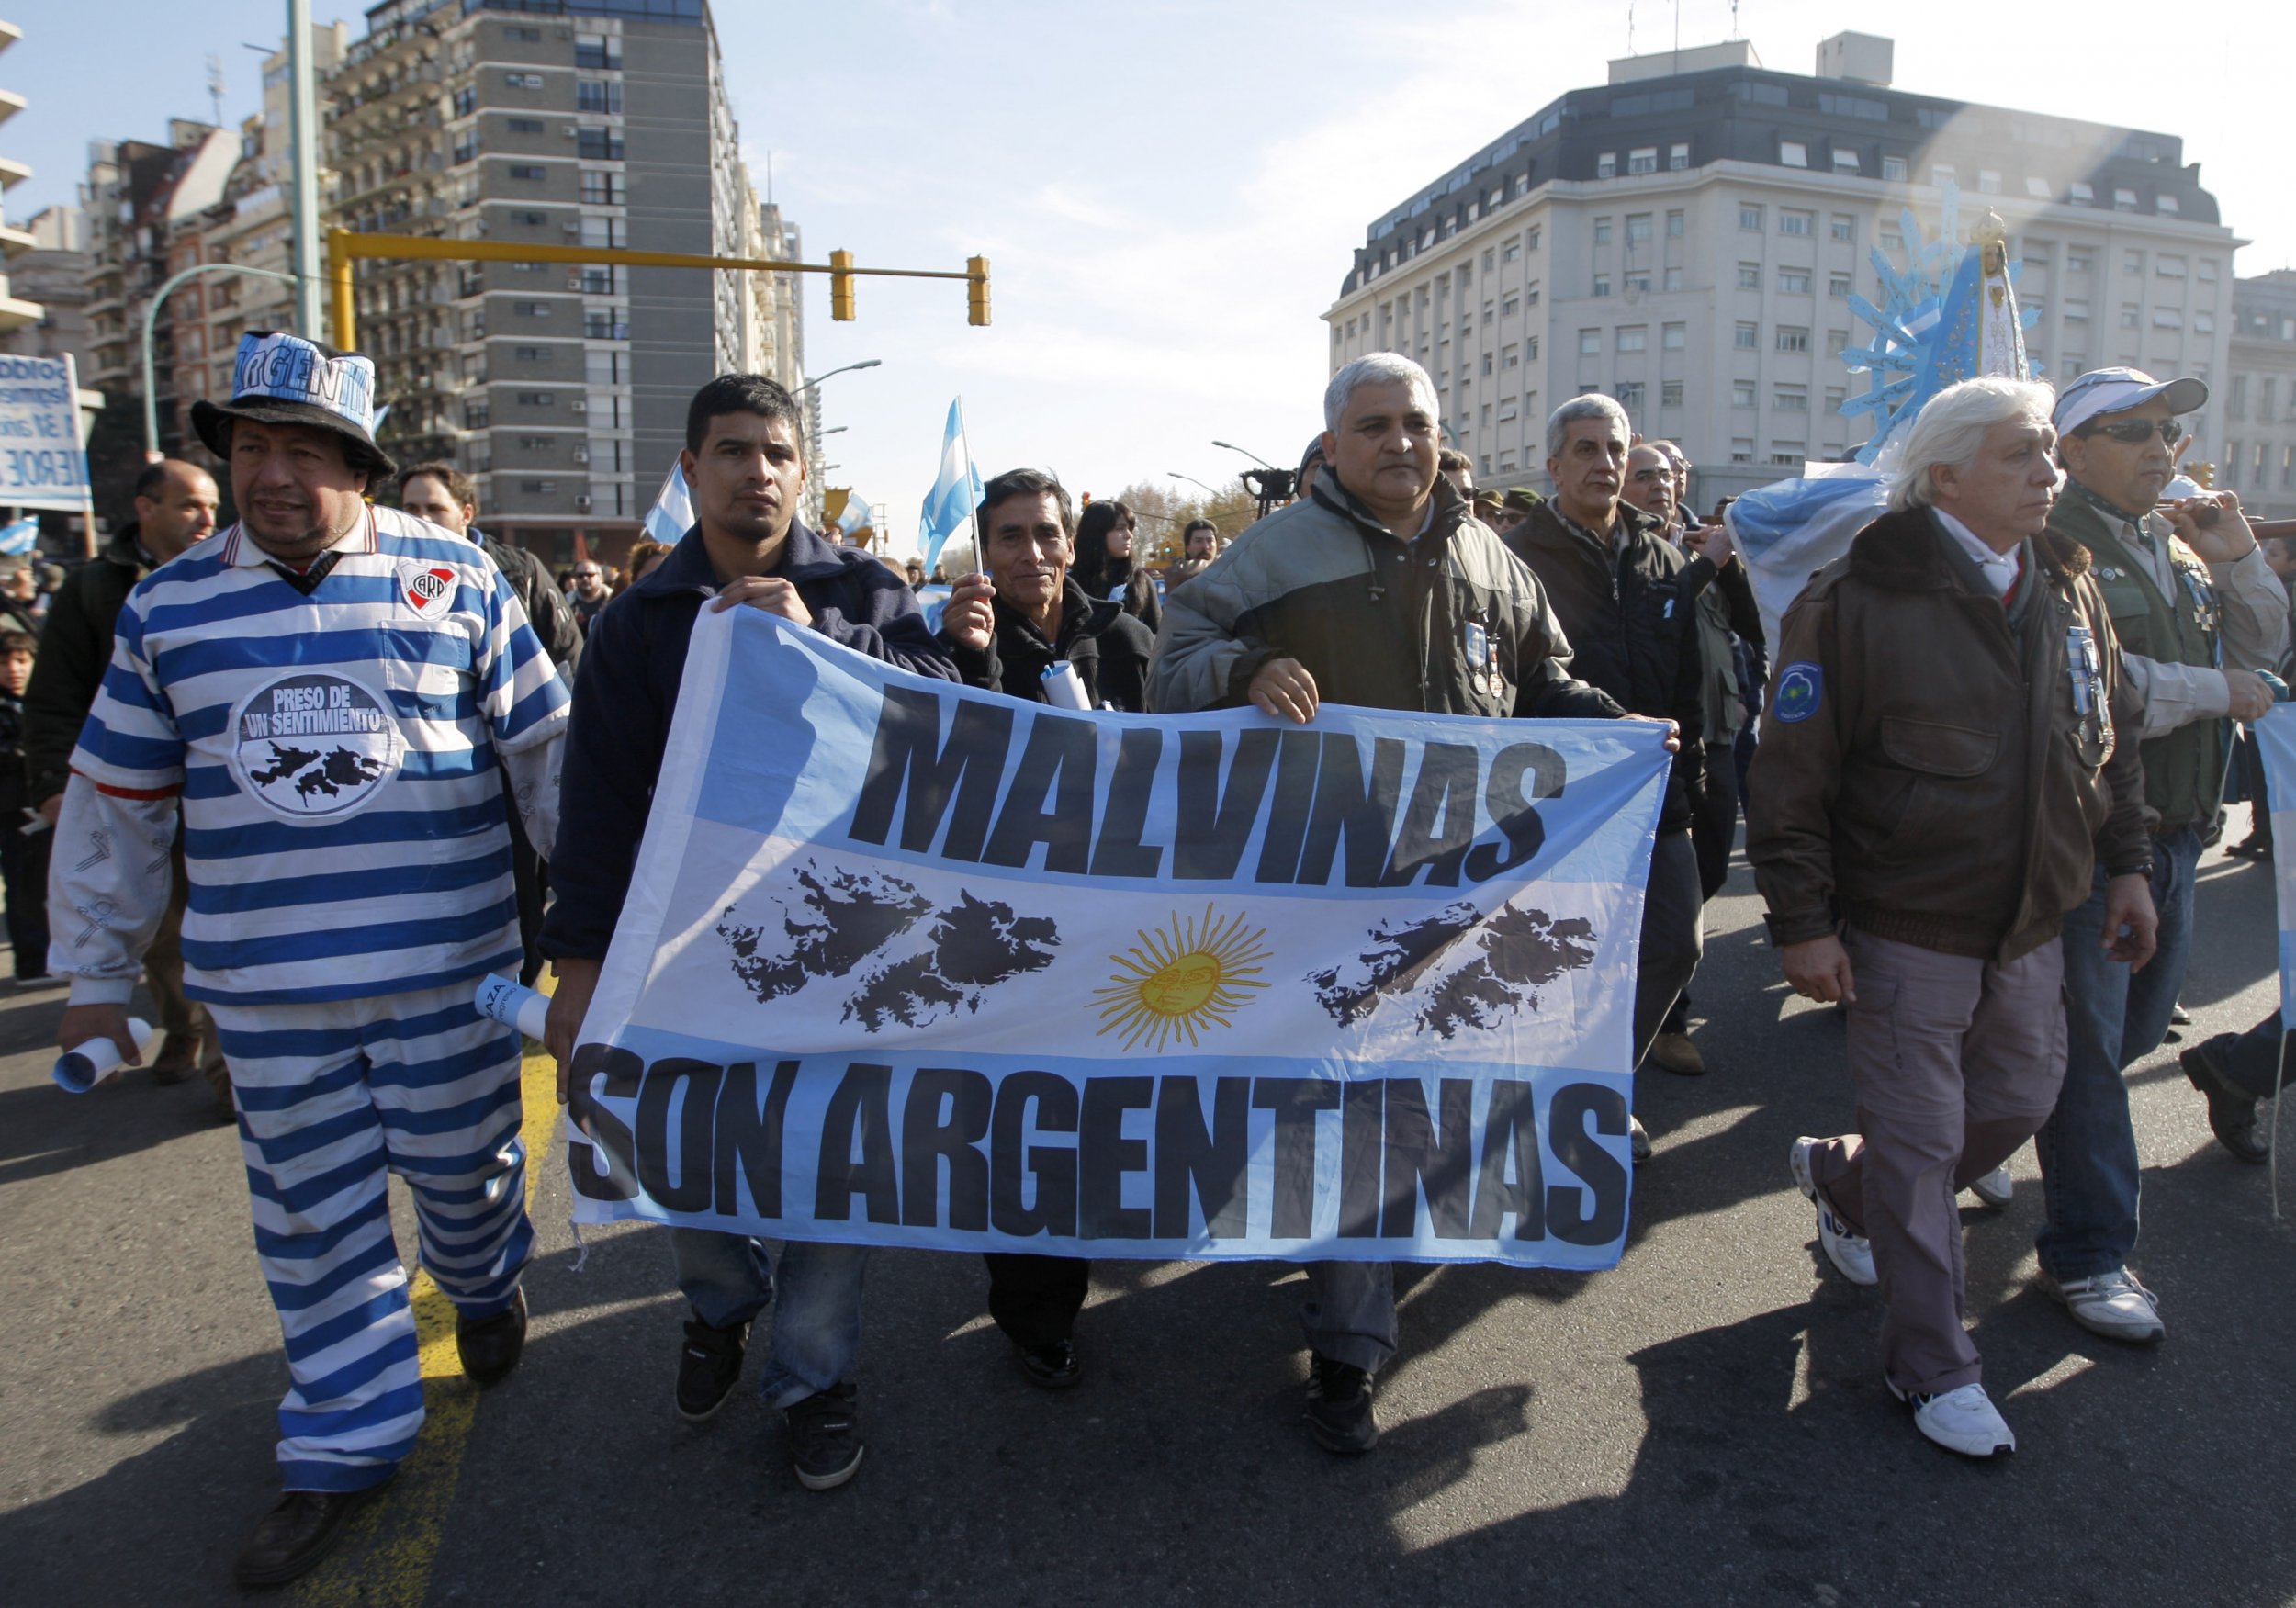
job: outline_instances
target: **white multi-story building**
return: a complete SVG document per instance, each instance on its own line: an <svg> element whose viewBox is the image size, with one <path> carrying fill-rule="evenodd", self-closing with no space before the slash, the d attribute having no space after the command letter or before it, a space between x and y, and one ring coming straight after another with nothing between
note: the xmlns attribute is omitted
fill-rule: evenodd
<svg viewBox="0 0 2296 1608"><path fill-rule="evenodd" d="M1570 92L1372 224L1326 320L1332 367L1382 349L1412 355L1435 377L1449 442L1470 455L1484 486L1546 485L1543 422L1562 399L1598 389L1622 401L1642 434L1677 439L1700 469L1693 494L1700 507L1856 449L1871 431L1838 410L1866 384L1839 355L1872 337L1851 310L1852 296L1882 301L1873 251L1903 264L1903 216L1933 237L1948 196L1957 193L1963 235L1988 208L2005 220L2021 299L2042 314L2028 341L2037 364L2057 383L2087 368L2119 363L2218 382L2228 374L2234 239L2175 138L1892 90L1889 40L1843 34L1820 45L1815 77L1764 70L1744 42L1612 62L1608 86ZM2191 422L2207 454L2219 445L2214 405Z"/></svg>
<svg viewBox="0 0 2296 1608"><path fill-rule="evenodd" d="M2223 411L2224 455L2216 467L2215 485L2237 492L2248 512L2274 520L2296 518L2296 270L2283 269L2235 282L2234 296L2234 331L2230 345L2230 386Z"/></svg>

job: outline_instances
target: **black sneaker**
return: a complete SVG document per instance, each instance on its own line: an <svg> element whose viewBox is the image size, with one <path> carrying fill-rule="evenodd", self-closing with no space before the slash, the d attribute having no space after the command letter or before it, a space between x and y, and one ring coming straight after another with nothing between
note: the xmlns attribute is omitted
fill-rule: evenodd
<svg viewBox="0 0 2296 1608"><path fill-rule="evenodd" d="M1376 1445L1379 1434L1374 1410L1372 1379L1366 1370L1312 1353L1308 1403L1304 1417L1312 1436L1326 1451L1351 1456L1367 1452Z"/></svg>
<svg viewBox="0 0 2296 1608"><path fill-rule="evenodd" d="M316 1567L342 1541L348 1520L383 1488L379 1485L351 1492L288 1491L259 1522L237 1555L233 1576L240 1586L253 1588L280 1585L298 1579Z"/></svg>
<svg viewBox="0 0 2296 1608"><path fill-rule="evenodd" d="M502 1312L476 1321L457 1317L456 1334L458 1355L465 1376L482 1388L492 1386L507 1377L520 1364L528 1327L528 1309L523 1288L514 1291L512 1305Z"/></svg>
<svg viewBox="0 0 2296 1608"><path fill-rule="evenodd" d="M825 1490L843 1484L856 1473L865 1450L859 1434L856 1387L850 1380L796 1402L784 1411L793 1445L793 1460L797 1478L806 1490Z"/></svg>
<svg viewBox="0 0 2296 1608"><path fill-rule="evenodd" d="M1081 1378L1081 1359L1073 1340L1064 1339L1036 1346L1016 1346L1016 1352L1021 1371L1030 1383L1044 1389L1060 1389L1074 1386Z"/></svg>
<svg viewBox="0 0 2296 1608"><path fill-rule="evenodd" d="M690 1317L684 1325L685 1340L681 1350L676 1386L676 1407L681 1417L690 1422L705 1422L722 1407L740 1377L748 1327L745 1322L719 1330L696 1317Z"/></svg>
<svg viewBox="0 0 2296 1608"><path fill-rule="evenodd" d="M2236 1158L2257 1164L2265 1162L2270 1153L2268 1142L2257 1136L2257 1099L2232 1082L2223 1068L2221 1054L2234 1040L2230 1035L2223 1035L2180 1051L2178 1061L2189 1080L2206 1097L2208 1122L2221 1144Z"/></svg>

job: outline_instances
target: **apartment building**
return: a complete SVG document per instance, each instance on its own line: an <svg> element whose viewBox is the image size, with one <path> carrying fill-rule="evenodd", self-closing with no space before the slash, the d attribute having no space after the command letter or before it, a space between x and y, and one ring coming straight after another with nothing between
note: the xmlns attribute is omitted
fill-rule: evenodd
<svg viewBox="0 0 2296 1608"><path fill-rule="evenodd" d="M1613 61L1605 87L1570 91L1369 225L1327 320L1331 367L1374 350L1411 354L1435 377L1449 440L1473 457L1484 485L1545 485L1543 422L1562 399L1596 389L1618 398L1643 433L1679 440L1700 470L1692 492L1700 506L1852 452L1871 432L1838 410L1866 380L1849 374L1840 354L1871 337L1849 298L1882 299L1873 251L1902 262L1905 215L1933 235L1948 196L1956 196L1963 233L1988 208L2005 220L2022 302L2041 313L2028 346L2050 379L2118 363L2219 381L2229 373L2234 239L2174 136L1946 100L1892 88L1889 40L1846 33L1822 43L1812 77L1763 69L1746 42ZM2220 407L2192 422L2206 449L2222 443Z"/></svg>
<svg viewBox="0 0 2296 1608"><path fill-rule="evenodd" d="M747 256L789 228L762 216L742 163L713 26L703 0L390 0L367 11L368 28L322 89L336 224L363 231ZM695 388L718 371L756 367L797 381L794 292L771 276L662 268L376 261L358 264L359 343L378 364L378 396L391 406L381 437L400 459L448 456L478 477L484 523L558 562L570 557L578 534L610 554L633 536L682 443L685 409Z"/></svg>
<svg viewBox="0 0 2296 1608"><path fill-rule="evenodd" d="M2233 299L2234 332L2230 343L2230 387L2223 409L2225 445L2216 467L2215 485L2238 493L2246 511L2271 519L2296 519L2296 270L2284 269L2234 282Z"/></svg>

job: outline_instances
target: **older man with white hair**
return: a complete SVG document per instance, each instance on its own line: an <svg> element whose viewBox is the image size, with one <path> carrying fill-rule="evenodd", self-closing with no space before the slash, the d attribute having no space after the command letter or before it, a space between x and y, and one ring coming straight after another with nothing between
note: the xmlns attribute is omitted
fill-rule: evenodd
<svg viewBox="0 0 2296 1608"><path fill-rule="evenodd" d="M1926 406L1909 434L1889 512L1858 534L1848 555L1819 572L1786 617L1750 791L1748 848L1786 979L1805 998L1848 1004L1848 1053L1858 1096L1859 1133L1795 1142L1794 1178L1817 1208L1818 1239L1830 1263L1853 1283L1882 1284L1887 1309L1880 1339L1885 1381L1930 1440L1971 1457L2015 1448L2015 1437L1984 1391L1979 1356L1964 1328L1964 1277L1955 1191L2005 1161L2050 1115L2065 1069L2064 922L2089 895L2093 866L2106 871L2101 941L2114 959L2141 969L2155 943L2134 698L2124 679L2113 625L2083 547L2047 528L2057 488L2048 388L2030 383L1984 377L1946 388Z"/></svg>
<svg viewBox="0 0 2296 1608"><path fill-rule="evenodd" d="M1169 594L1152 678L1152 707L1171 713L1249 704L1286 721L1310 722L1322 703L1484 716L1620 717L1618 703L1570 674L1570 648L1537 580L1514 559L1437 467L1438 401L1426 372L1406 357L1383 352L1347 364L1328 384L1322 448L1325 467L1306 495L1246 529L1211 568ZM1302 1317L1313 1359L1307 1424L1320 1445L1340 1454L1367 1452L1377 1440L1371 1381L1399 1344L1391 1266L1382 1262L1311 1262Z"/></svg>

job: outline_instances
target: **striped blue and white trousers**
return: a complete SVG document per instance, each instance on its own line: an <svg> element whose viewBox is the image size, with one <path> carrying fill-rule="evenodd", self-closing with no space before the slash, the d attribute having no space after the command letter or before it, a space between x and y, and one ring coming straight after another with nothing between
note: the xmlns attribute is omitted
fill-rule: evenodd
<svg viewBox="0 0 2296 1608"><path fill-rule="evenodd" d="M411 1448L423 1418L415 1323L389 1216L387 1175L397 1174L411 1190L420 1228L422 1264L465 1318L480 1319L508 1309L535 1240L526 1209L516 1033L476 1013L468 982L359 1001L247 1006L218 1001L209 1005L234 1084L258 1255L282 1328L292 1386L280 1406L278 1455L285 1489L348 1492L382 1482Z"/></svg>

